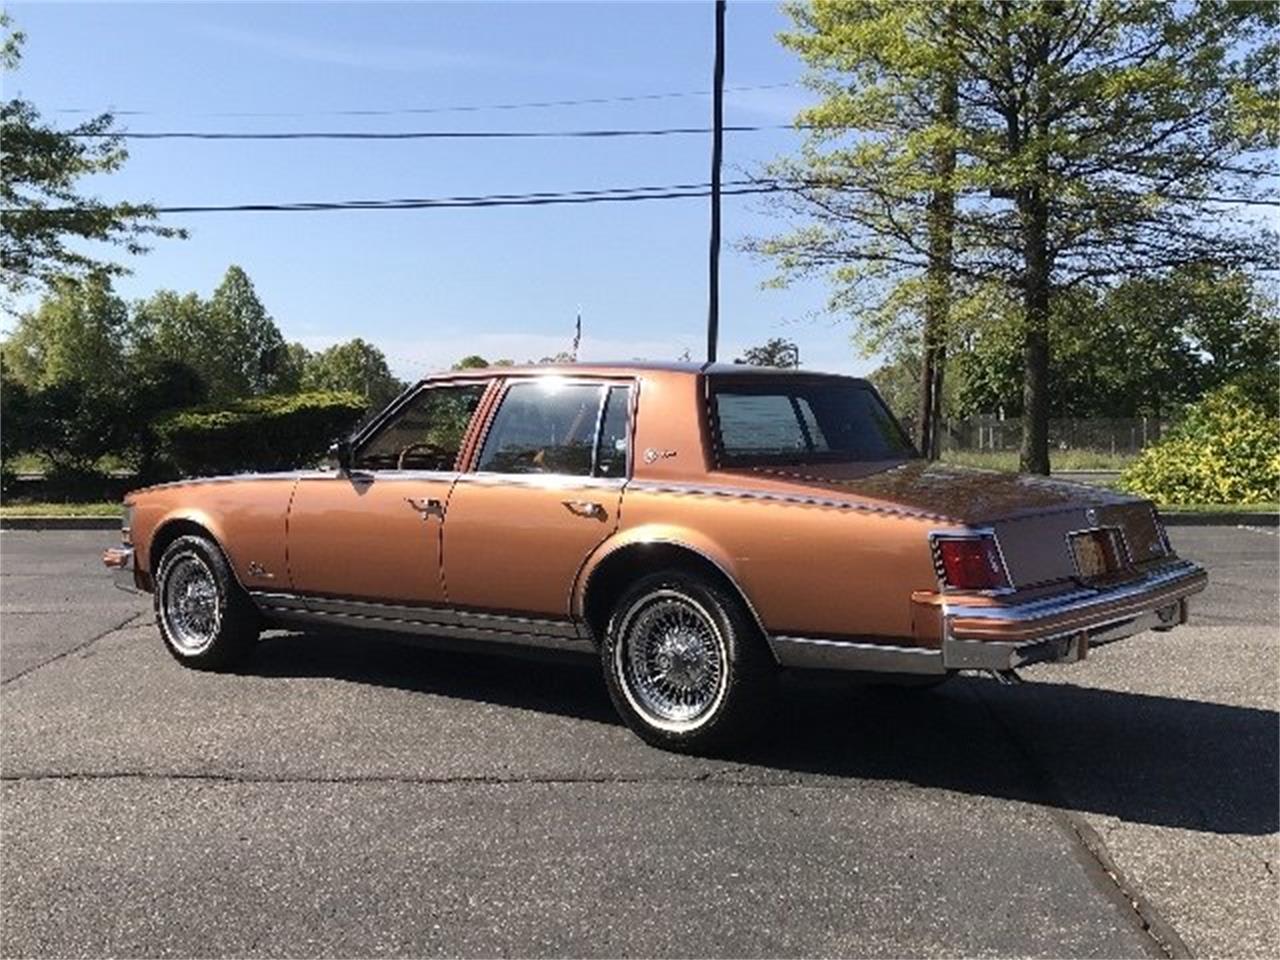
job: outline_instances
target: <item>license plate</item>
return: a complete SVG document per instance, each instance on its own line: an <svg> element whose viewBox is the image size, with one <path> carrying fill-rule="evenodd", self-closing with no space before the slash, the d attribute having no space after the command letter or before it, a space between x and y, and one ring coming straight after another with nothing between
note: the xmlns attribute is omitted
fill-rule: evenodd
<svg viewBox="0 0 1280 960"><path fill-rule="evenodd" d="M1083 579L1094 579L1117 573L1124 569L1125 563L1115 530L1102 529L1071 534L1071 545L1078 574Z"/></svg>

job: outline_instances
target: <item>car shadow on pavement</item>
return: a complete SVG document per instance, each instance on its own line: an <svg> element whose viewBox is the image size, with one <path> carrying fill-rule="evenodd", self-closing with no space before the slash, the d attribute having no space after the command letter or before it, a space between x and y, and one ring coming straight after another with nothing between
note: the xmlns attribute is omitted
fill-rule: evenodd
<svg viewBox="0 0 1280 960"><path fill-rule="evenodd" d="M1133 822L1215 833L1266 835L1280 829L1280 712L1044 681L1006 687L980 677L958 677L936 690L858 686L835 679L787 675L759 730L717 758L773 775L790 772L803 782L835 778L891 781L1039 804L1050 803ZM324 633L285 633L266 639L244 672L263 677L323 677L554 714L598 723L621 724L605 692L597 660L589 655L515 649L519 656L501 656L463 644L455 649L396 642L353 643L350 638Z"/></svg>

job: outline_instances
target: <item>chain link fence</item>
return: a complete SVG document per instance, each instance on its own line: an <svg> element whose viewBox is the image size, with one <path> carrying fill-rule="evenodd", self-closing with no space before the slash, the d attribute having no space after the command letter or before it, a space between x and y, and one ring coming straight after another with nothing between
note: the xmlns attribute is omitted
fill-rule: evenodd
<svg viewBox="0 0 1280 960"><path fill-rule="evenodd" d="M1172 423L1166 418L1137 417L1127 418L1052 419L1049 426L1049 441L1051 450L1065 451L1070 450L1089 451L1114 455L1135 455L1150 443L1155 442ZM1019 419L1002 419L993 415L946 420L942 422L941 447L942 451L984 452L1010 452L1019 450L1022 433Z"/></svg>

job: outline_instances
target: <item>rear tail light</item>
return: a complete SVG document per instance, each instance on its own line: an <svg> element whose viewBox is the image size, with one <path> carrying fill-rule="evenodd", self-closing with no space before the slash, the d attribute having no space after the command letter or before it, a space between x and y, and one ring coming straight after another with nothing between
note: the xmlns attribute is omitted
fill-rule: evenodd
<svg viewBox="0 0 1280 960"><path fill-rule="evenodd" d="M971 536L941 537L935 540L935 547L939 574L946 587L959 590L993 590L1006 589L1011 585L1000 552L993 535L982 534Z"/></svg>

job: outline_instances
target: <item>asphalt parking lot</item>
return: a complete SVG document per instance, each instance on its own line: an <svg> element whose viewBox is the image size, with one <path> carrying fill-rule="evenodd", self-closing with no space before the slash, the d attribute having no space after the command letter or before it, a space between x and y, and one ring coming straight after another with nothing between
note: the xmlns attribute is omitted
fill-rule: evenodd
<svg viewBox="0 0 1280 960"><path fill-rule="evenodd" d="M1277 539L1273 531L1215 527L1171 530L1180 552L1209 566L1212 582L1185 630L1143 635L1097 651L1084 664L1029 668L1020 687L965 677L934 692L856 689L839 684L790 682L766 736L732 755L711 759L671 756L646 747L615 720L593 661L563 657L514 658L296 633L271 634L244 675L212 675L183 670L162 650L146 599L113 590L97 564L110 532L0 532L0 951L5 956L611 955L1276 956L1280 705Z"/></svg>

